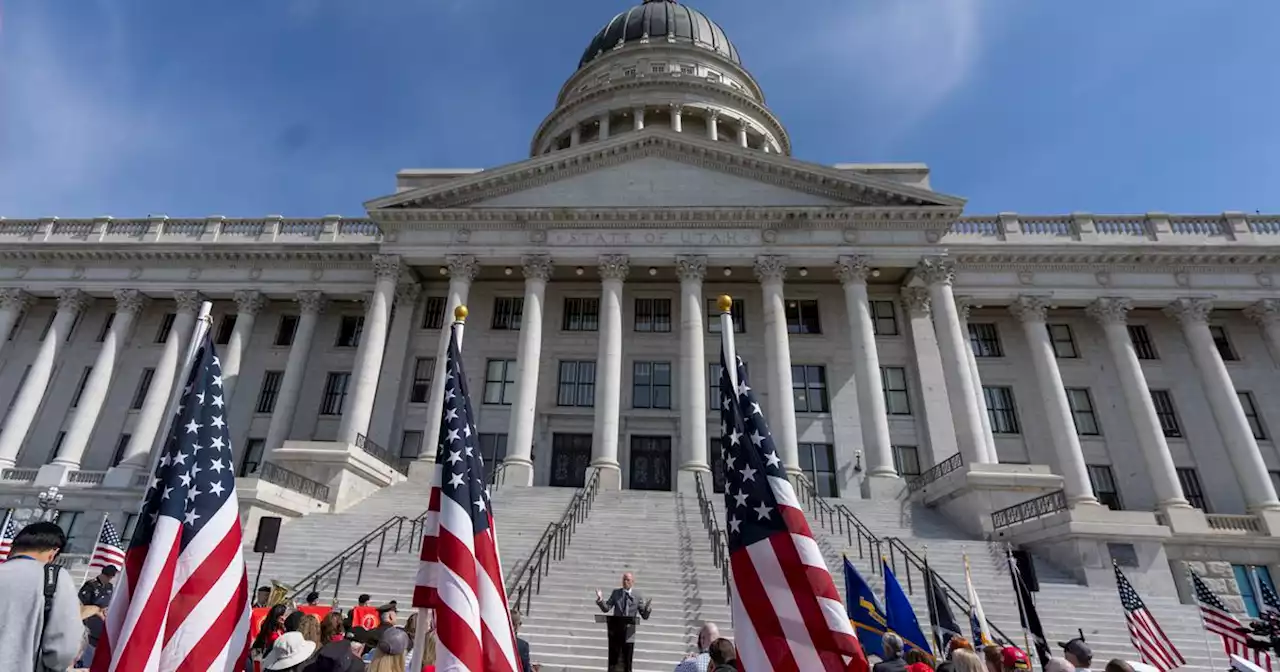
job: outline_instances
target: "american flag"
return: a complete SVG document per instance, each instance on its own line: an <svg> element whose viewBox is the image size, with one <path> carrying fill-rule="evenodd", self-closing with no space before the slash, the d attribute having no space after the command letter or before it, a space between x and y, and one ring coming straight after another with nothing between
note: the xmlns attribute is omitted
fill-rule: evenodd
<svg viewBox="0 0 1280 672"><path fill-rule="evenodd" d="M18 531L12 517L12 510L6 514L3 530L0 534L0 561L7 560L11 550L12 543Z"/></svg>
<svg viewBox="0 0 1280 672"><path fill-rule="evenodd" d="M490 503L459 346L460 322L451 329L445 372L444 400L434 483L431 491L420 565L412 606L437 610L437 669L453 672L516 672L519 668Z"/></svg>
<svg viewBox="0 0 1280 672"><path fill-rule="evenodd" d="M89 565L90 569L102 569L108 566L119 568L123 567L126 555L121 547L121 540L113 524L109 520L105 520L91 557Z"/></svg>
<svg viewBox="0 0 1280 672"><path fill-rule="evenodd" d="M868 671L868 662L852 628L832 578L785 472L757 400L748 383L746 368L740 358L736 358L737 386L732 383L723 350L721 356L721 445L724 453L726 481L725 495L732 584L732 613L738 659L744 672L768 671Z"/></svg>
<svg viewBox="0 0 1280 672"><path fill-rule="evenodd" d="M98 672L241 670L246 651L250 610L229 432L225 421L221 369L206 324L195 330L201 338L161 455L146 494L108 614L106 631L97 648L92 670Z"/></svg>
<svg viewBox="0 0 1280 672"><path fill-rule="evenodd" d="M1262 610L1265 613L1273 616L1280 615L1280 599L1270 582L1261 580L1257 575L1256 569L1254 569L1255 582L1258 584L1261 596Z"/></svg>
<svg viewBox="0 0 1280 672"><path fill-rule="evenodd" d="M1120 598L1124 609L1131 642L1144 662L1166 672L1186 664L1186 660L1162 629L1118 566L1113 564Z"/></svg>
<svg viewBox="0 0 1280 672"><path fill-rule="evenodd" d="M1248 644L1250 640L1246 627L1230 612L1222 601L1214 594L1197 574L1190 572L1204 627L1209 632L1217 635L1221 638L1224 652L1228 655L1238 655L1267 670L1272 670L1271 657L1267 652L1251 648Z"/></svg>

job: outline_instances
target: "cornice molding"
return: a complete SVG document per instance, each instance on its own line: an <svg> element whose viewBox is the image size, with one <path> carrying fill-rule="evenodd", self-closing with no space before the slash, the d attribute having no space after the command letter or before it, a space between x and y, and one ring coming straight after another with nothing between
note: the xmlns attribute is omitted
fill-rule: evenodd
<svg viewBox="0 0 1280 672"><path fill-rule="evenodd" d="M470 208L390 210L375 210L370 213L381 223L412 230L454 230L463 226L469 231L486 230L537 230L549 228L666 228L677 229L693 226L704 228L752 228L788 230L829 230L853 227L864 229L943 231L954 219L957 209L946 207L868 207L837 206L825 208L805 207L726 207L722 208L666 207L644 208ZM394 242L394 231L388 234L389 242Z"/></svg>
<svg viewBox="0 0 1280 672"><path fill-rule="evenodd" d="M73 262L82 265L108 265L115 262L145 262L152 265L183 265L193 262L283 264L294 264L309 268L320 267L372 267L372 255L380 248L377 243L362 245L359 249L337 250L313 250L265 249L257 250L225 249L209 246L194 250L177 249L134 243L125 248L97 243L75 243L17 245L0 247L0 261L21 261L54 264Z"/></svg>
<svg viewBox="0 0 1280 672"><path fill-rule="evenodd" d="M1255 270L1268 269L1280 270L1280 253L1238 249L1219 252L1175 252L1171 251L1129 252L1110 252L1102 250L1082 250L1062 249L1055 251L1007 253L995 251L978 253L952 250L949 258L954 260L958 271L996 272L1003 271L1064 272L1094 272L1103 270L1111 272L1167 273L1182 272L1217 273L1239 273L1243 269Z"/></svg>

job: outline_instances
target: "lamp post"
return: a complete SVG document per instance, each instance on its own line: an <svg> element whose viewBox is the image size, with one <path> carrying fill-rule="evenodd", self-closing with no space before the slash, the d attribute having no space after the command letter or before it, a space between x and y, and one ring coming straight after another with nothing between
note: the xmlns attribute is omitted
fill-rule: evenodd
<svg viewBox="0 0 1280 672"><path fill-rule="evenodd" d="M58 514L57 508L64 496L59 492L59 488L55 486L51 486L45 491L38 494L38 504L42 511L41 520L52 522L56 521Z"/></svg>

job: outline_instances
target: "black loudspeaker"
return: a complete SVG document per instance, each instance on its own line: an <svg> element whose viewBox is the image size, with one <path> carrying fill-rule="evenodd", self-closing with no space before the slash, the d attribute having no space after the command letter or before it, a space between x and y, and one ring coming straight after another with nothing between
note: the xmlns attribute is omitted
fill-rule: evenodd
<svg viewBox="0 0 1280 672"><path fill-rule="evenodd" d="M275 553L277 542L282 521L282 517L261 517L259 524L258 531L253 550L256 553Z"/></svg>
<svg viewBox="0 0 1280 672"><path fill-rule="evenodd" d="M1014 550L1012 553L1018 570L1027 588L1031 592L1039 592L1039 584L1032 556L1026 550Z"/></svg>

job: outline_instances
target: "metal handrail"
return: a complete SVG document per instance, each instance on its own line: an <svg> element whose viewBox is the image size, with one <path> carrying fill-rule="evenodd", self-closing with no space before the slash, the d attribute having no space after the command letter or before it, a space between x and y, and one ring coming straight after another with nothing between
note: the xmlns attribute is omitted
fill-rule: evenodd
<svg viewBox="0 0 1280 672"><path fill-rule="evenodd" d="M347 564L359 555L355 583L360 583L371 544L377 543L377 554L374 566L380 567L386 548L388 535L394 528L395 536L390 553L400 552L403 544L407 552L412 552L420 546L427 513L423 513L416 517L393 516L331 558L314 571L293 583L293 589L288 598L294 600L307 592L314 591L319 592L321 582L336 571L336 576L333 583L333 604L337 603ZM405 523L409 524L408 538L404 534Z"/></svg>
<svg viewBox="0 0 1280 672"><path fill-rule="evenodd" d="M501 485L505 483L505 473L508 467L505 460L499 460L493 464L488 476L488 485L493 486Z"/></svg>
<svg viewBox="0 0 1280 672"><path fill-rule="evenodd" d="M1009 527L1068 509L1064 490L1057 490L991 513L993 531Z"/></svg>
<svg viewBox="0 0 1280 672"><path fill-rule="evenodd" d="M894 575L898 577L906 576L908 594L914 594L914 583L911 572L913 568L919 573L922 589L929 590L925 578L925 560L898 537L887 537L883 539L889 550L888 561L892 567ZM942 589L948 601L967 617L971 606L966 596L962 594L936 572L932 572ZM1003 632L987 618L987 624L1000 641L1011 643L1016 641ZM898 565L899 556L903 559L906 572L900 572Z"/></svg>
<svg viewBox="0 0 1280 672"><path fill-rule="evenodd" d="M551 563L563 559L578 524L586 521L599 490L599 470L595 470L584 485L574 494L559 521L549 524L528 557L507 582L508 604L517 611L527 615L531 609L533 595L540 593L542 580L549 572Z"/></svg>
<svg viewBox="0 0 1280 672"><path fill-rule="evenodd" d="M803 474L796 474L795 480L799 486L797 493L804 507L812 513L818 524L834 534L845 535L849 547L857 547L859 559L864 559L870 554L873 558L881 556L881 540L843 504L834 505L819 495L813 483ZM873 563L871 572L875 573L876 567Z"/></svg>
<svg viewBox="0 0 1280 672"><path fill-rule="evenodd" d="M357 434L355 442L356 447L390 467L403 474L407 475L409 466L409 461L401 458L397 458L391 455L390 451L368 437L364 434Z"/></svg>
<svg viewBox="0 0 1280 672"><path fill-rule="evenodd" d="M908 482L907 493L914 493L958 469L963 465L963 459L961 453L957 453L938 463L922 474Z"/></svg>
<svg viewBox="0 0 1280 672"><path fill-rule="evenodd" d="M727 547L727 536L720 526L715 514L714 505L707 493L701 473L697 472L695 476L696 489L700 511L704 525L707 531L714 564L720 571L722 582L726 590L726 602L732 605L732 585L729 575L729 559Z"/></svg>

